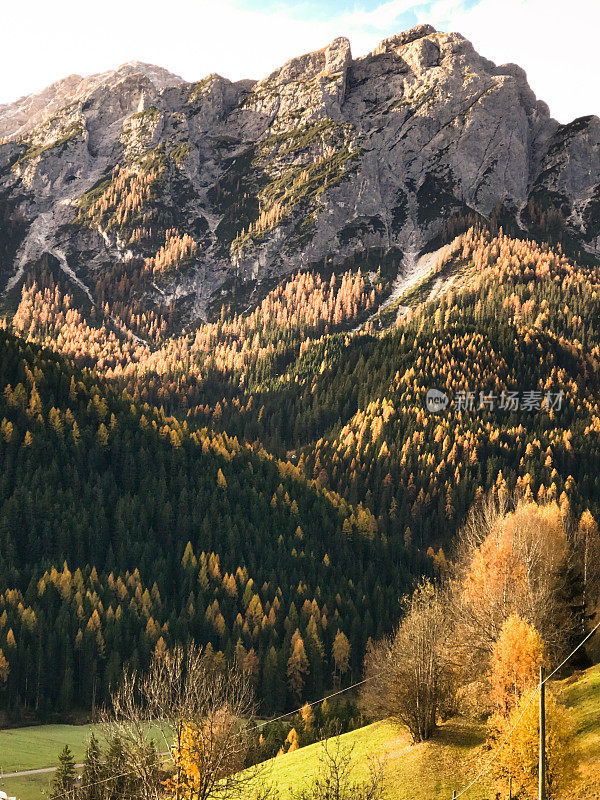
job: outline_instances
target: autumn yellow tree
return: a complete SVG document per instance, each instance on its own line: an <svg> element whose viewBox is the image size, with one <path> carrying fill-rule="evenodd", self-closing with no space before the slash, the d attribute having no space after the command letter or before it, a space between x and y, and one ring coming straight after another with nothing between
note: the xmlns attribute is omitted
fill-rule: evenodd
<svg viewBox="0 0 600 800"><path fill-rule="evenodd" d="M279 750L277 754L278 756L298 750L300 746L298 734L295 728L292 727L289 732L283 744Z"/></svg>
<svg viewBox="0 0 600 800"><path fill-rule="evenodd" d="M5 656L2 649L0 649L0 684L5 683L7 680L10 671L10 667L8 661Z"/></svg>
<svg viewBox="0 0 600 800"><path fill-rule="evenodd" d="M495 778L506 783L512 777L513 792L523 799L532 800L537 797L539 745L539 728L538 691L534 691L524 694L508 716L498 713L493 715L488 722L488 741L492 748L498 747L511 731L506 743L499 751L499 755L494 764ZM555 800L565 788L571 775L576 771L573 753L568 749L572 727L570 715L547 690L546 698L546 800Z"/></svg>
<svg viewBox="0 0 600 800"><path fill-rule="evenodd" d="M461 660L481 674L485 672L504 623L513 614L517 614L536 628L550 655L560 652L574 627L574 619L563 599L564 582L569 558L568 542L560 509L555 502L540 505L531 501L520 501L512 511L490 504L480 514L473 514L461 533L461 547L454 607L454 620L457 646L461 651Z"/></svg>
<svg viewBox="0 0 600 800"><path fill-rule="evenodd" d="M347 672L349 664L350 650L350 644L348 639L343 632L338 630L333 643L332 652L335 666L334 679L337 684L341 681L341 676Z"/></svg>
<svg viewBox="0 0 600 800"><path fill-rule="evenodd" d="M217 483L219 487L219 488L224 489L227 487L227 482L225 477L221 469L219 468L217 475Z"/></svg>
<svg viewBox="0 0 600 800"><path fill-rule="evenodd" d="M309 664L305 649L304 643L298 630L296 630L292 638L291 647L291 653L287 665L287 674L290 687L295 694L299 697L304 687L305 676L309 673Z"/></svg>
<svg viewBox="0 0 600 800"><path fill-rule="evenodd" d="M581 516L577 531L577 551L583 574L584 588L584 604L593 603L597 600L598 589L600 585L600 570L597 565L600 557L600 536L598 526L590 511L586 509Z"/></svg>
<svg viewBox="0 0 600 800"><path fill-rule="evenodd" d="M491 659L491 698L500 713L507 714L517 705L520 699L537 681L539 668L543 660L543 644L540 636L533 626L517 614L512 614L503 625Z"/></svg>
<svg viewBox="0 0 600 800"><path fill-rule="evenodd" d="M124 765L140 782L140 797L154 798L165 795L180 800L214 800L241 796L245 787L256 777L256 770L243 770L250 743L248 719L252 716L254 709L252 687L241 669L220 665L209 645L204 650L191 642L185 651L180 647L155 653L148 672L142 675L126 671L119 688L112 696L113 711L107 713L105 720L110 739L119 741L123 751ZM159 790L158 751L154 738L157 734L162 740L161 751L172 752L174 766L169 777ZM164 724L156 726L156 720L162 720Z"/></svg>
<svg viewBox="0 0 600 800"><path fill-rule="evenodd" d="M245 748L232 746L241 732L239 719L224 705L216 714L199 723L184 723L179 745L173 750L173 759L175 770L167 788L171 789L174 796L188 800L206 800L226 794L220 790L219 784L231 783L232 777L243 768L245 756ZM230 785L229 789L230 793L239 787Z"/></svg>
<svg viewBox="0 0 600 800"><path fill-rule="evenodd" d="M307 701L303 706L301 710L301 716L304 732L304 734L310 736L314 732L315 722L315 716L311 705Z"/></svg>

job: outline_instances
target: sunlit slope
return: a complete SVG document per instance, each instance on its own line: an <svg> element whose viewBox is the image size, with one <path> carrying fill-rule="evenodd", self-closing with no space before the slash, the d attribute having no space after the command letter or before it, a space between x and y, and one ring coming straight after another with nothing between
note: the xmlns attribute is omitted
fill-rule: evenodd
<svg viewBox="0 0 600 800"><path fill-rule="evenodd" d="M357 779L368 775L369 761L381 759L384 766L385 783L389 800L425 800L451 798L454 790L458 792L468 785L492 754L484 747L485 730L483 725L452 721L441 726L432 741L416 745L411 744L408 733L387 722L376 723L341 736L344 744L353 748ZM570 800L598 800L600 796L600 664L557 684L554 688L572 714L575 732L573 748L579 762L578 771L565 795ZM290 796L290 788L309 783L319 766L320 744L315 744L275 759L269 765L266 776L279 790L283 800ZM482 779L464 796L470 800L484 800L494 789L493 781Z"/></svg>

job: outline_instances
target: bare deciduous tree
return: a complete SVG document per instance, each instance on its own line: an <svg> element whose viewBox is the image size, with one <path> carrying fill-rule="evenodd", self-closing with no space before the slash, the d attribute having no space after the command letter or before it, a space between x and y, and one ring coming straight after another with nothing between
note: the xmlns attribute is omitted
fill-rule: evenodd
<svg viewBox="0 0 600 800"><path fill-rule="evenodd" d="M112 710L103 715L106 738L110 749L118 753L118 757L113 761L119 771L118 775L108 775L108 785L124 782L119 780L124 778L129 788L135 791L135 795L146 800L153 800L161 795L160 757L156 743L149 734L153 721L141 694L138 675L131 671L125 671L119 689L112 695Z"/></svg>
<svg viewBox="0 0 600 800"><path fill-rule="evenodd" d="M318 773L310 785L299 789L292 794L293 800L384 800L383 770L381 762L374 762L369 765L369 778L363 781L356 781L352 775L356 762L353 747L344 746L339 736L322 742Z"/></svg>
<svg viewBox="0 0 600 800"><path fill-rule="evenodd" d="M250 783L256 780L255 770L243 770L249 745L247 721L254 709L252 688L246 676L235 668L217 669L197 645L190 644L185 651L179 646L170 651L156 652L147 675L127 674L113 698L113 710L108 721L109 733L120 741L125 752L127 764L139 779L144 798L164 796L166 788L172 796L189 800L207 800L239 797ZM157 773L157 749L153 741L154 736L162 741L161 749L170 755L173 764L170 779L161 781Z"/></svg>
<svg viewBox="0 0 600 800"><path fill-rule="evenodd" d="M362 695L362 704L366 712L372 717L389 717L407 726L412 737L417 742L428 739L436 727L438 715L444 712L453 695L453 667L448 645L450 632L448 622L447 603L439 590L427 580L418 586L408 604L405 616L395 636L375 644L365 660L365 683Z"/></svg>

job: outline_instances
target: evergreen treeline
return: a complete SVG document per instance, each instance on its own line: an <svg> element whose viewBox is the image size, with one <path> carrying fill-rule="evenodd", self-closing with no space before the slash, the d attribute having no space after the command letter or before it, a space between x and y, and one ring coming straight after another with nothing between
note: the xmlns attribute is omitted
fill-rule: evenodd
<svg viewBox="0 0 600 800"><path fill-rule="evenodd" d="M278 710L329 687L337 667L332 651L335 636L342 631L350 643L349 661L340 677L346 681L359 672L367 639L391 629L399 613L400 598L423 565L415 551L392 549L376 532L373 517L305 479L299 470L221 433L210 434L110 390L96 373L79 371L56 356L0 330L0 648L10 671L0 687L1 705L10 710L32 709L39 714L76 707L90 708L103 701L126 663L144 669L153 650L192 638L211 645L217 659L236 659L252 676L267 711Z"/></svg>

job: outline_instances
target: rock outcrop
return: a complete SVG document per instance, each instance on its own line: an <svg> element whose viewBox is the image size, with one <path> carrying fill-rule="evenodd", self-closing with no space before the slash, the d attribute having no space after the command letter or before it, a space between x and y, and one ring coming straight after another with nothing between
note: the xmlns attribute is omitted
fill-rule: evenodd
<svg viewBox="0 0 600 800"><path fill-rule="evenodd" d="M201 317L229 293L307 266L328 264L335 269L362 262L396 269L465 218L498 214L526 232L562 229L567 240L592 254L600 254L600 119L589 116L562 127L551 118L546 104L536 99L521 68L515 65L497 66L479 55L464 37L423 25L384 40L370 55L353 60L348 39L338 38L323 50L292 59L263 80L233 83L215 74L192 85L159 68L135 63L92 78L69 77L41 93L0 108L0 137L10 140L0 147L0 226L17 217L23 223L10 228L11 245L0 252L0 289L14 291L43 253L51 253L96 297L105 272L118 264L139 266L134 291L142 307L175 302L189 319Z"/></svg>

